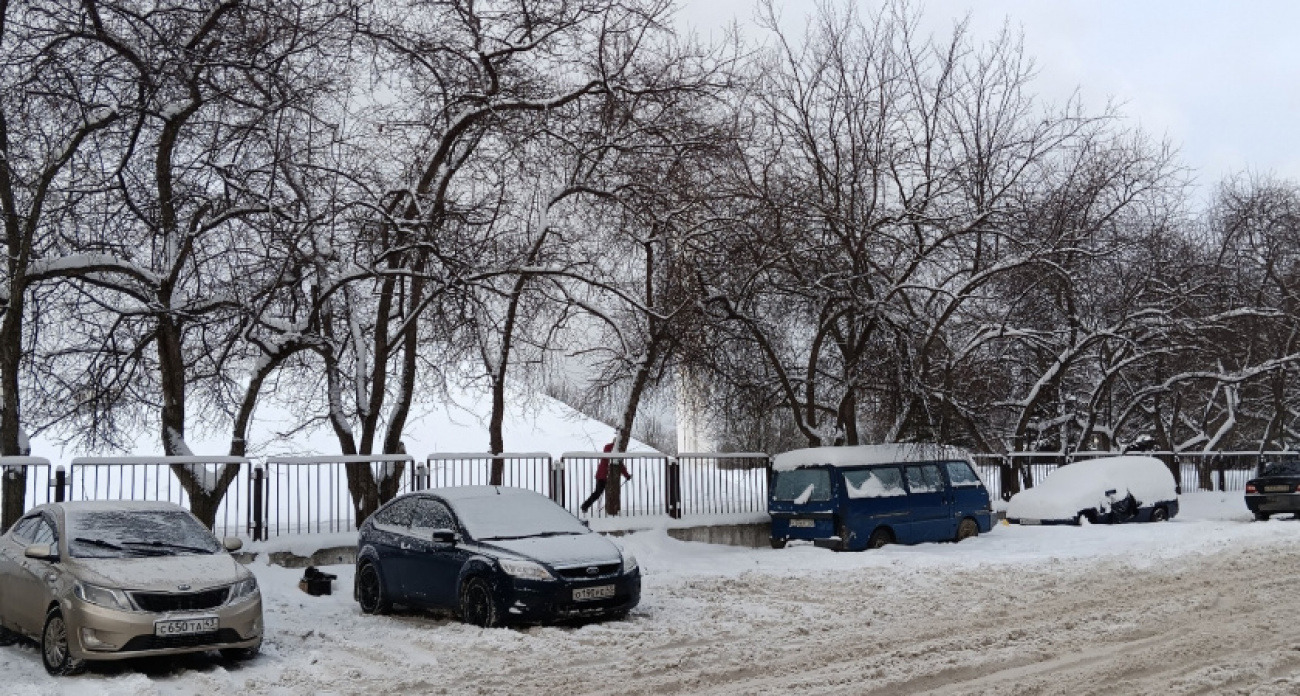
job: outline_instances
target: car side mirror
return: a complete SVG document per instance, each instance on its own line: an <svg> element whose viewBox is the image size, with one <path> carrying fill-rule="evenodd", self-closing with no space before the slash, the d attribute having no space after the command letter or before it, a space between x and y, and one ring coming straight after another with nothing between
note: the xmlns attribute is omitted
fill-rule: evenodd
<svg viewBox="0 0 1300 696"><path fill-rule="evenodd" d="M453 530L445 529L437 529L432 532L432 540L436 543L455 545L456 541L456 535Z"/></svg>
<svg viewBox="0 0 1300 696"><path fill-rule="evenodd" d="M1110 489L1105 492L1105 496L1109 497L1113 496L1117 493L1117 489Z"/></svg>
<svg viewBox="0 0 1300 696"><path fill-rule="evenodd" d="M240 550L243 545L242 540L236 537L223 537L223 547L229 552L234 552Z"/></svg>
<svg viewBox="0 0 1300 696"><path fill-rule="evenodd" d="M44 544L33 544L24 548L24 555L28 558L41 560L54 561L59 558L50 545Z"/></svg>

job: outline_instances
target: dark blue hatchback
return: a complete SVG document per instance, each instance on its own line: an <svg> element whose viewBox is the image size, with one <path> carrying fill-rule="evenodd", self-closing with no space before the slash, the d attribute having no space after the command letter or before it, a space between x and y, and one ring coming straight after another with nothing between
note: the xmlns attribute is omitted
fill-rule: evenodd
<svg viewBox="0 0 1300 696"><path fill-rule="evenodd" d="M536 623L623 617L640 602L640 573L635 557L592 531L559 505L533 491L497 486L468 486L429 490L396 498L368 518L360 527L355 595L364 613L383 614L395 604L458 613L465 622L485 627L513 623Z"/></svg>

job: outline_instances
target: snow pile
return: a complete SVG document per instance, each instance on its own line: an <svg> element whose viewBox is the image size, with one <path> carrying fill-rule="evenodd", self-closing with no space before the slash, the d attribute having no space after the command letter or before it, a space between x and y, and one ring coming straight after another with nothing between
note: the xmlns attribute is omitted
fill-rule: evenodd
<svg viewBox="0 0 1300 696"><path fill-rule="evenodd" d="M1176 486L1173 476L1163 462L1155 458L1142 456L1120 456L1079 461L1057 469L1036 487L1019 492L1007 503L1006 516L1013 519L1040 519L1057 520L1072 519L1084 510L1095 509L1100 513L1108 512L1113 502L1121 500L1132 494L1140 506L1177 499Z"/></svg>

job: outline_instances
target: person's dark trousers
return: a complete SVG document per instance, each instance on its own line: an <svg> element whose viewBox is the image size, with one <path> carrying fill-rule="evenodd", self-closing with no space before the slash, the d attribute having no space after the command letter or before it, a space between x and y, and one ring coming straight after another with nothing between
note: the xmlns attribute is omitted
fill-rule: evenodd
<svg viewBox="0 0 1300 696"><path fill-rule="evenodd" d="M581 506L581 510L585 512L604 494L606 487L606 479L597 479L595 487L592 493Z"/></svg>

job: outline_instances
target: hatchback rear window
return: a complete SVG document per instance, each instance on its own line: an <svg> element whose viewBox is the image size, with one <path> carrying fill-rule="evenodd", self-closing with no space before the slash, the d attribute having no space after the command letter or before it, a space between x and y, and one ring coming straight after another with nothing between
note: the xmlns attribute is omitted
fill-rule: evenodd
<svg viewBox="0 0 1300 696"><path fill-rule="evenodd" d="M811 501L825 501L831 499L831 488L829 472L824 469L794 469L796 470L778 472L773 487L773 500L792 502L802 504Z"/></svg>

